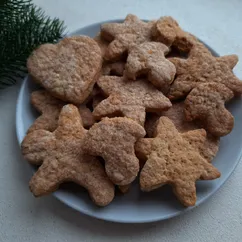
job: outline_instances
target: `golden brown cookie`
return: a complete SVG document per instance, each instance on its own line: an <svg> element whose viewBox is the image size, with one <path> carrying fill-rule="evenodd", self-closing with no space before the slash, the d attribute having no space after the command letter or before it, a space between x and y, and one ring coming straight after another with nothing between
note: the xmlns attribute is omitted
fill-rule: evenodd
<svg viewBox="0 0 242 242"><path fill-rule="evenodd" d="M119 60L125 52L126 53L133 46L151 40L151 29L154 23L155 22L145 22L141 20L135 15L129 14L125 19L123 23L106 23L101 26L101 36L108 41L111 42L107 48L105 58L108 60Z"/></svg>
<svg viewBox="0 0 242 242"><path fill-rule="evenodd" d="M53 133L45 130L37 130L30 133L25 137L22 143L22 152L24 156L30 163L34 164L41 165L30 181L29 185L31 190L35 196L42 196L57 190L59 185L65 182L72 181L87 189L92 200L99 206L104 206L110 203L114 197L114 186L107 177L102 165L96 158L84 153L83 150L83 142L88 132L83 127L81 118L77 108L73 105L67 105L62 108L58 123L58 128Z"/></svg>
<svg viewBox="0 0 242 242"><path fill-rule="evenodd" d="M31 102L32 104L41 114L34 122L28 130L28 132L32 132L32 131L41 129L50 131L54 131L57 128L59 115L62 108L66 103L54 97L44 90L39 90L31 93ZM87 128L91 127L95 122L94 118L91 111L83 104L78 106L81 115L84 127Z"/></svg>
<svg viewBox="0 0 242 242"><path fill-rule="evenodd" d="M37 109L37 111L41 113L41 114L35 121L28 130L28 132L32 132L32 131L41 129L50 131L54 131L57 127L58 120L60 112L62 108L65 104L65 102L55 98L46 91L44 90L39 90L31 93L31 102L33 106Z"/></svg>
<svg viewBox="0 0 242 242"><path fill-rule="evenodd" d="M56 44L46 44L42 45L35 50L28 59L27 64L28 70L32 77L54 96L64 101L79 104L83 103L90 94L95 83L101 72L102 60L101 50L96 42L92 39L86 36L75 36L73 37L65 38Z"/></svg>
<svg viewBox="0 0 242 242"><path fill-rule="evenodd" d="M199 136L200 135L194 135L192 134L196 133L198 129L194 130L191 130L184 133L182 133L183 138L187 140L193 147L194 148L198 151L201 156L209 162L212 162L213 159L216 155L219 149L219 147L220 139L208 133L204 142L203 141Z"/></svg>
<svg viewBox="0 0 242 242"><path fill-rule="evenodd" d="M157 126L155 138L144 138L139 140L136 144L135 149L146 158L146 162L140 174L140 186L143 191L150 191L158 188L165 184L169 184L173 187L173 191L177 197L184 206L193 206L196 202L196 191L195 182L200 179L205 180L217 179L220 175L218 170L204 159L199 154L178 131L170 119L166 117L161 117ZM196 135L199 134L199 139L203 139L205 142L206 134L204 130L196 131ZM195 135L193 130L189 135Z"/></svg>
<svg viewBox="0 0 242 242"><path fill-rule="evenodd" d="M175 100L180 99L186 97L191 90L197 86L202 83L209 83L214 82L223 84L227 87L234 92L242 94L242 82L234 74L232 70L238 61L238 57L235 55L231 55L219 57L214 57L204 46L202 49L201 44L193 47L189 55L188 59L174 58L169 58L170 61L175 64L176 68L176 77L170 88L169 97L170 99Z"/></svg>
<svg viewBox="0 0 242 242"><path fill-rule="evenodd" d="M161 43L155 42L146 42L135 46L130 50L125 67L125 74L129 79L134 80L140 75L146 74L149 81L154 85L159 88L166 93L169 89L169 87L173 80L175 76L176 70L174 65L167 59L165 57L169 50L167 46Z"/></svg>
<svg viewBox="0 0 242 242"><path fill-rule="evenodd" d="M164 110L166 110L171 107L171 102L158 90L151 84L145 80L141 80L131 81L122 77L106 76L100 78L97 83L102 90L108 97L108 98L104 100L94 109L93 113L94 117L99 118L106 116L124 116L132 119L138 122L139 124L144 125L146 111L153 112L158 112Z"/></svg>
<svg viewBox="0 0 242 242"><path fill-rule="evenodd" d="M232 131L234 124L234 119L231 113L225 108L224 104L228 101L233 98L234 95L232 91L224 85L219 83L205 83L199 85L190 92L185 101L185 116L188 121L199 120L202 122L206 130L208 130L212 135L220 137L226 135Z"/></svg>
<svg viewBox="0 0 242 242"><path fill-rule="evenodd" d="M179 50L185 52L189 52L193 46L193 45L197 43L198 41L195 37L188 33L182 30L176 20L169 16L164 16L166 17L162 17L158 20L156 22L153 26L152 31L152 33L154 40L159 41L163 43L169 47L173 46L177 48Z"/></svg>
<svg viewBox="0 0 242 242"><path fill-rule="evenodd" d="M147 118L146 119L145 127L147 135L151 138L154 137L154 132L156 128L158 121L161 116L165 116L169 118L174 124L176 128L180 133L184 133L190 131L195 130L202 128L201 124L197 122L188 122L185 117L184 110L184 102L176 102L178 103L173 103L172 107L168 110L160 113L161 114L149 114ZM211 162L216 155L219 149L219 141L220 141L219 137L215 137L209 133L207 133L206 139L204 143L203 142L201 146L196 146L196 139L191 139L191 137L195 137L189 135L187 136L184 134L184 138L186 137L189 142L194 143L200 154L203 157L209 162Z"/></svg>
<svg viewBox="0 0 242 242"><path fill-rule="evenodd" d="M127 185L131 183L136 177L139 171L139 161L135 155L134 146L135 142L140 138L145 137L145 131L142 126L137 123L131 119L122 117L116 118L103 118L100 122L93 125L88 132L85 138L84 145L84 150L89 154L96 156L101 156L105 161L105 169L108 176L114 184L119 185Z"/></svg>

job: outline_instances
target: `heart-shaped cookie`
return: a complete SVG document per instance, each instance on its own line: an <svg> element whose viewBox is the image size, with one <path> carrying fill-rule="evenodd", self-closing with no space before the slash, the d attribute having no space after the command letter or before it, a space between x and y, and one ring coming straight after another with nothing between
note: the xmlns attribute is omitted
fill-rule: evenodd
<svg viewBox="0 0 242 242"><path fill-rule="evenodd" d="M100 74L102 63L102 56L100 48L94 40L86 36L75 36L73 37L65 38L56 44L43 44L32 53L27 62L28 71L35 81L36 81L49 91L52 95L62 100L76 104L81 104L88 97L92 90L94 84Z"/></svg>

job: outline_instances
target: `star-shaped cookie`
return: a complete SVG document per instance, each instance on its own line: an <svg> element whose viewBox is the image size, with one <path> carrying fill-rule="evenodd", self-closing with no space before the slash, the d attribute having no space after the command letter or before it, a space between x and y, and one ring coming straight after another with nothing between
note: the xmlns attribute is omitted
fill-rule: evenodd
<svg viewBox="0 0 242 242"><path fill-rule="evenodd" d="M220 139L208 133L207 134L205 142L198 142L197 136L190 136L190 132L199 130L204 126L198 122L190 122L186 120L184 112L185 107L184 102L177 102L172 104L172 107L167 111L162 112L159 114L150 114L146 117L145 128L147 133L147 137L151 138L155 136L154 135L158 121L161 116L165 116L169 118L174 124L177 130L181 133L183 133L183 137L187 139L190 143L195 145L202 157L203 157L209 162L211 162L218 152ZM200 143L200 145L196 144Z"/></svg>
<svg viewBox="0 0 242 242"><path fill-rule="evenodd" d="M101 36L108 41L111 42L106 50L105 57L108 60L115 60L120 59L123 54L129 50L132 46L151 40L151 29L154 23L153 21L149 22L145 22L141 20L135 15L129 14L125 19L123 23L106 23L101 26Z"/></svg>
<svg viewBox="0 0 242 242"><path fill-rule="evenodd" d="M242 83L234 74L232 70L238 61L238 57L235 55L230 55L219 57L214 57L204 46L202 49L201 44L197 44L191 51L188 58L189 59L173 58L168 59L176 66L176 77L170 88L169 97L172 100L184 98L190 91L198 85L202 83L209 83L214 82L223 84L231 90L236 93L242 93Z"/></svg>
<svg viewBox="0 0 242 242"><path fill-rule="evenodd" d="M210 163L200 156L198 152L177 130L169 118L165 117L160 117L156 130L155 138L143 138L138 141L135 148L137 152L143 155L147 160L140 174L140 186L143 191L151 191L165 184L170 184L173 188L174 193L184 206L193 206L196 202L196 189L195 182L200 179L207 180L215 179L220 177L220 172ZM205 131L203 129L199 132L190 131L190 135L199 135L199 139L204 136L204 142L206 137L200 133Z"/></svg>
<svg viewBox="0 0 242 242"><path fill-rule="evenodd" d="M140 80L132 81L128 80L123 77L106 76L100 78L97 83L102 90L108 97L108 98L104 100L94 109L93 113L94 117L99 118L106 116L124 116L132 119L138 122L139 124L144 125L146 111L155 112L169 109L171 106L171 102L158 90L154 86L148 82L144 80Z"/></svg>
<svg viewBox="0 0 242 242"><path fill-rule="evenodd" d="M31 132L35 130L41 129L50 131L54 131L57 127L58 119L60 112L62 108L66 103L54 97L44 90L39 90L31 93L31 103L37 110L41 114L34 122L28 130L28 132Z"/></svg>
<svg viewBox="0 0 242 242"><path fill-rule="evenodd" d="M53 133L45 130L38 130L28 133L22 143L22 152L25 158L32 164L41 165L30 181L29 185L31 190L35 196L41 196L55 191L61 183L72 181L82 186L88 190L90 196L95 203L100 206L104 206L110 203L114 197L114 187L108 178L101 163L96 158L84 153L83 150L83 141L87 134L87 131L83 127L81 118L77 108L73 105L67 105L63 107L59 117L58 128Z"/></svg>
<svg viewBox="0 0 242 242"><path fill-rule="evenodd" d="M54 131L57 128L59 115L63 106L68 104L56 98L51 95L45 90L39 90L31 93L31 102L32 104L41 114L34 122L28 130L28 132L33 132L31 131L42 129L50 131ZM85 104L77 105L82 118L84 128L88 128L93 125L95 121L91 111L87 108Z"/></svg>

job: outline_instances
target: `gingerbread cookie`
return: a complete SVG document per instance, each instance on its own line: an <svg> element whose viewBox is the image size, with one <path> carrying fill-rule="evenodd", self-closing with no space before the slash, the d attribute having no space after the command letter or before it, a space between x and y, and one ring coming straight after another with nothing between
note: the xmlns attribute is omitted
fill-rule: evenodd
<svg viewBox="0 0 242 242"><path fill-rule="evenodd" d="M231 90L236 93L242 93L242 82L234 75L232 70L238 61L238 57L235 55L231 55L219 57L215 57L205 48L195 46L191 51L189 55L188 59L174 58L169 58L170 61L175 64L177 73L174 81L171 86L169 94L169 98L173 100L184 98L191 90L197 86L202 83L209 83L214 82L223 84Z"/></svg>
<svg viewBox="0 0 242 242"><path fill-rule="evenodd" d="M51 96L47 91L43 90L39 90L31 93L31 102L33 106L37 109L37 111L41 113L41 114L35 121L28 130L28 132L32 132L32 131L41 129L50 131L54 131L57 127L58 120L60 112L62 108L65 104L66 103L62 101Z"/></svg>
<svg viewBox="0 0 242 242"><path fill-rule="evenodd" d="M139 75L143 74L147 74L148 80L154 85L162 90L162 91L167 92L169 87L173 80L176 72L175 66L171 62L164 57L168 53L169 49L168 47L161 43L155 42L145 42L141 44L136 46L135 46L130 50L125 67L125 75L130 79L135 80Z"/></svg>
<svg viewBox="0 0 242 242"><path fill-rule="evenodd" d="M66 103L50 95L47 91L43 90L39 90L31 93L31 102L32 104L41 114L34 122L28 130L28 132L32 132L32 131L41 129L50 131L54 131L57 128L59 115L62 108ZM87 128L91 127L95 122L94 118L91 111L83 104L78 107L83 121L83 125L86 129Z"/></svg>
<svg viewBox="0 0 242 242"><path fill-rule="evenodd" d="M162 116L165 116L169 118L174 124L178 131L182 133L192 130L201 128L197 123L193 122L188 122L185 117L184 112L184 103L183 101L181 102L177 102L172 104L172 107L168 110L161 113Z"/></svg>
<svg viewBox="0 0 242 242"><path fill-rule="evenodd" d="M65 38L56 44L43 44L32 53L27 62L28 71L32 77L55 97L65 101L77 104L82 104L91 92L94 85L101 71L102 59L101 51L97 43L92 39L86 36L77 36L73 37Z"/></svg>
<svg viewBox="0 0 242 242"><path fill-rule="evenodd" d="M155 138L144 138L139 140L136 144L136 150L144 156L147 160L140 174L140 186L143 191L151 191L165 184L170 184L173 188L174 193L184 206L193 206L196 202L196 191L195 182L200 179L205 180L217 179L220 175L218 170L199 155L199 154L179 132L169 118L165 117L161 117L157 126ZM205 141L204 129L200 131L196 131L199 133L199 139L203 139ZM193 131L190 135L194 135Z"/></svg>
<svg viewBox="0 0 242 242"><path fill-rule="evenodd" d="M188 141L193 147L194 148L198 151L201 156L209 162L212 162L213 159L216 155L218 151L219 147L219 142L220 142L219 138L211 135L212 134L207 134L205 141L203 141L197 132L201 130L199 129L195 129L197 130L191 130L186 132L182 134L182 137Z"/></svg>
<svg viewBox="0 0 242 242"><path fill-rule="evenodd" d="M83 150L83 142L88 132L83 127L81 118L77 108L73 105L65 105L61 111L58 123L58 128L53 133L45 130L37 130L30 133L26 136L22 143L22 151L25 158L31 163L41 165L30 181L29 185L31 190L35 196L41 196L55 191L62 182L72 181L82 186L88 190L90 196L95 203L100 206L105 206L113 200L114 196L114 185L109 181L101 164L96 158L84 153Z"/></svg>
<svg viewBox="0 0 242 242"><path fill-rule="evenodd" d="M97 83L104 93L110 97L104 100L94 109L93 113L94 117L99 118L106 116L125 116L134 120L138 122L139 124L144 125L146 111L155 112L166 110L171 107L171 102L158 90L151 84L144 80L131 81L121 77L106 76L100 78Z"/></svg>
<svg viewBox="0 0 242 242"><path fill-rule="evenodd" d="M108 60L119 60L122 56L126 52L135 45L151 40L151 30L154 22L145 22L141 20L135 15L129 14L125 19L123 23L106 23L101 26L101 36L108 41L111 42L107 48L105 58Z"/></svg>
<svg viewBox="0 0 242 242"><path fill-rule="evenodd" d="M156 128L158 121L161 116L165 116L169 118L174 124L176 128L180 133L185 133L185 132L189 133L188 131L196 130L202 128L202 125L198 122L188 122L185 117L184 110L184 102L176 102L178 103L173 103L172 107L168 110L160 113L159 115L157 114L148 114L148 116L146 120L145 127L147 134L150 138L154 137L154 132ZM196 147L198 150L201 156L205 158L208 162L211 162L217 153L219 149L219 141L220 141L219 137L214 136L207 132L207 136L205 142L203 142L201 146ZM194 136L187 135L189 136L187 136L184 134L184 138L187 137L187 140L192 143L196 142L197 141L189 138Z"/></svg>
<svg viewBox="0 0 242 242"><path fill-rule="evenodd" d="M183 52L189 52L192 48L198 41L196 37L182 30L176 20L169 16L164 16L166 17L161 17L154 25L152 29L152 33L154 40L159 41L163 43L169 47L173 46L177 48L179 50Z"/></svg>
<svg viewBox="0 0 242 242"><path fill-rule="evenodd" d="M105 161L105 169L108 176L114 184L119 185L127 185L131 183L136 177L139 171L139 161L135 155L134 146L135 142L140 138L145 137L145 131L142 126L130 119L123 117L116 118L103 118L100 122L93 125L88 132L85 138L84 145L84 150L89 154L96 156L101 156Z"/></svg>
<svg viewBox="0 0 242 242"><path fill-rule="evenodd" d="M219 137L226 135L232 131L234 123L234 119L231 113L225 108L224 104L228 101L233 98L234 95L232 91L224 85L219 83L205 83L199 85L190 92L185 101L185 116L188 121L199 120L203 123L204 127L212 134Z"/></svg>

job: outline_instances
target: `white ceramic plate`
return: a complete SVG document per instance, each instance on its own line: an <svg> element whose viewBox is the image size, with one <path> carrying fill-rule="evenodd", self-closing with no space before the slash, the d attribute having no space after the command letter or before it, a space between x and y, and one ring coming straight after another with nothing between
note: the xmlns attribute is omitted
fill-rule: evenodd
<svg viewBox="0 0 242 242"><path fill-rule="evenodd" d="M90 200L86 191L81 188L73 186L64 186L54 193L54 196L71 207L83 213L100 219L117 222L128 223L142 223L163 220L176 216L193 208L184 208L175 197L169 187L164 187L149 193L144 193L139 190L138 184L134 184L129 193L123 196L116 196L113 202L105 208L100 208L94 205ZM228 109L231 111L235 118L235 125L233 131L227 136L221 139L220 149L213 163L222 173L221 178L213 181L201 181L197 182L197 205L202 203L218 190L229 177L241 158L242 152L242 137L241 133L242 125L242 100L239 98L234 100L228 105ZM17 102L16 119L16 128L19 145L23 139L28 128L35 120L38 114L30 105L30 93L38 87L32 82L27 76L22 85ZM99 32L101 23L97 23L80 29L71 35L87 35L93 37ZM123 20L113 20L112 22L119 22Z"/></svg>

